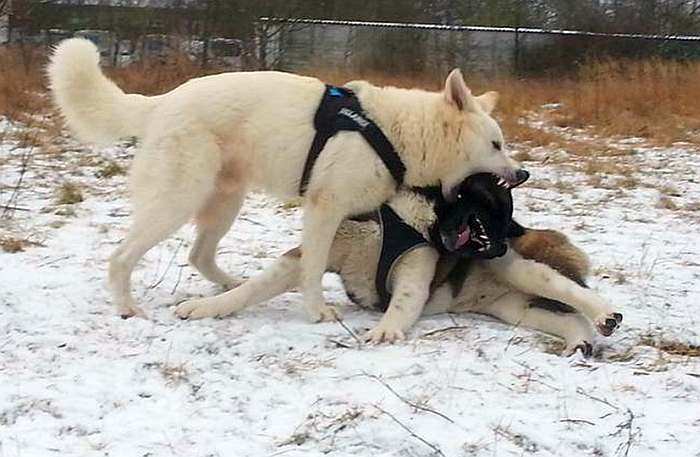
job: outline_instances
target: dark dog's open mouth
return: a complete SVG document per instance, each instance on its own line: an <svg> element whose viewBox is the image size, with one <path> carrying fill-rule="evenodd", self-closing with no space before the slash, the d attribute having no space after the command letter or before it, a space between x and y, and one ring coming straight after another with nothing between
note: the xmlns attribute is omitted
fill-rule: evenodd
<svg viewBox="0 0 700 457"><path fill-rule="evenodd" d="M477 252L485 251L491 248L492 244L488 236L485 228L481 220L476 216L471 216L470 219L471 231L471 235L468 239L477 245L478 245Z"/></svg>
<svg viewBox="0 0 700 457"><path fill-rule="evenodd" d="M477 252L485 251L491 248L492 244L487 234L486 229L482 221L477 216L471 215L467 222L463 222L458 228L456 235L454 238L445 234L441 234L443 245L453 252L461 249L466 246L469 242L473 243Z"/></svg>

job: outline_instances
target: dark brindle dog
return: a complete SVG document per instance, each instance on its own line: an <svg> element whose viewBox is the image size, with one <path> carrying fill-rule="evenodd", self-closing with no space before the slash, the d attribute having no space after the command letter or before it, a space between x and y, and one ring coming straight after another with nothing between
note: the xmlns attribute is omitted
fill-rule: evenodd
<svg viewBox="0 0 700 457"><path fill-rule="evenodd" d="M479 174L467 178L460 187L454 203L446 203L439 194L428 189L403 190L374 215L343 221L334 240L327 270L339 273L349 297L361 306L376 308L386 311L379 324L367 334L366 339L376 342L400 340L421 314L471 311L491 315L509 323L537 329L565 339L567 355L580 349L586 356L592 351L593 328L603 335L611 335L622 319L604 300L585 285L589 264L587 257L562 234L552 230L536 230L523 227L511 219L513 210L510 190L501 179L491 174ZM237 288L215 297L186 302L176 310L182 318L222 317L290 290L298 284L300 269L298 248L286 253L264 271Z"/></svg>

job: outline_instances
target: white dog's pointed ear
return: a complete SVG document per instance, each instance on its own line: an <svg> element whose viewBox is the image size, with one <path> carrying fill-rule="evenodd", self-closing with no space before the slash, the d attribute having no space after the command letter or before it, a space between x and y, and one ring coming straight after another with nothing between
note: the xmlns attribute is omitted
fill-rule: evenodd
<svg viewBox="0 0 700 457"><path fill-rule="evenodd" d="M494 91L490 91L476 97L475 98L485 113L491 114L495 107L498 101L499 97L499 93Z"/></svg>
<svg viewBox="0 0 700 457"><path fill-rule="evenodd" d="M445 82L444 96L447 102L455 106L461 111L469 111L473 110L474 97L472 95L470 90L465 83L461 71L458 69L454 69L449 74Z"/></svg>

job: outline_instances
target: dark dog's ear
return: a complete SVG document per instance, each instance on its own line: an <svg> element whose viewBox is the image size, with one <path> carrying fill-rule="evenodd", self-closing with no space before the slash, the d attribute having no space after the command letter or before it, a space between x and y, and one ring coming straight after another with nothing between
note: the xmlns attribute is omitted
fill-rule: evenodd
<svg viewBox="0 0 700 457"><path fill-rule="evenodd" d="M522 236L526 233L526 228L522 226L514 220L511 220L508 227L506 234L506 238L516 238Z"/></svg>

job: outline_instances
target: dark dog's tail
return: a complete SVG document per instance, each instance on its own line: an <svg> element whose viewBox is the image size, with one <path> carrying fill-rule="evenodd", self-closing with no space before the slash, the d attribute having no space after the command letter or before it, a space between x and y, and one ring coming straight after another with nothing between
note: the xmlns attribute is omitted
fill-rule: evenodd
<svg viewBox="0 0 700 457"><path fill-rule="evenodd" d="M590 268L590 263L586 254L574 245L570 241L564 234L553 230L540 230L525 228L513 220L509 228L510 246L524 258L536 261L547 265L566 277L583 287L588 287L586 281ZM537 297L530 302L530 306L545 309L553 312L568 313L577 312L574 308L562 302L541 297Z"/></svg>

